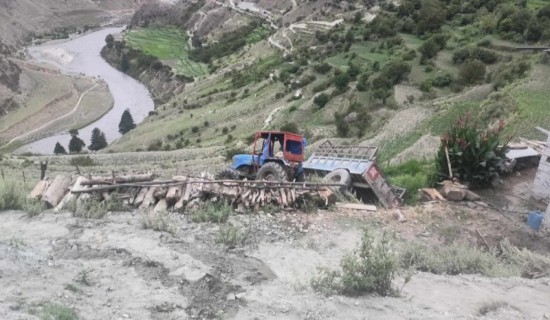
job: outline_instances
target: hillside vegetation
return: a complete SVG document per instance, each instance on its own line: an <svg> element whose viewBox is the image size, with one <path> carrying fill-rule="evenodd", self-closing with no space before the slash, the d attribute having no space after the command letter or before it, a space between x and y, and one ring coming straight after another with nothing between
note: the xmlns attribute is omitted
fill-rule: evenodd
<svg viewBox="0 0 550 320"><path fill-rule="evenodd" d="M137 13L121 47L127 46L152 56L171 68L174 76L181 73L194 77L194 81L172 95L143 123L110 148L118 151L163 150L224 145L228 148L248 146L253 132L262 129L276 129L293 123L313 142L326 138L342 138L349 143L376 143L380 148L380 160L385 161L393 158L417 143L431 141L427 147L402 159L432 157L437 149L437 139L459 116L468 111L475 113L490 127L502 119L506 121L506 134L537 138L533 125L545 125L550 113L544 108L548 93L548 56L540 51L516 51L517 46L542 46L549 43L550 35L550 4L544 1L462 1L408 0L399 3L360 1L346 3L337 1L298 2L296 8L289 7L284 13L272 11L267 19L265 14L228 9L230 5L215 6L211 3L178 3L174 7L145 7ZM163 34L140 48L138 36L157 34L161 29ZM209 22L206 34L202 22L222 11L218 23ZM208 68L199 73L183 66L199 65L208 62ZM192 33L193 49L186 44L188 31ZM143 67L152 70L161 67L154 61ZM264 32L270 20L274 24L269 33ZM178 59L186 64L170 63L168 59ZM395 119L404 119L409 122L395 123Z"/></svg>

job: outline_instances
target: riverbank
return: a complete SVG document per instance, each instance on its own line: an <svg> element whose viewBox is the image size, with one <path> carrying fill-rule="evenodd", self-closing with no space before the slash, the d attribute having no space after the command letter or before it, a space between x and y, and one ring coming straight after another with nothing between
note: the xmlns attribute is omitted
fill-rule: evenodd
<svg viewBox="0 0 550 320"><path fill-rule="evenodd" d="M26 143L63 131L82 128L102 117L113 108L114 102L106 83L99 79L92 79L80 76L66 76L53 69L25 61L16 61L23 71L23 75L28 82L30 94L24 107L13 112L0 119L0 146L2 151L9 152L14 150Z"/></svg>
<svg viewBox="0 0 550 320"><path fill-rule="evenodd" d="M136 123L141 122L155 108L147 88L140 83L110 66L99 54L105 43L105 37L109 34L121 32L124 27L111 27L92 32L79 37L63 41L58 41L28 48L28 54L34 61L21 63L26 67L30 65L43 70L38 71L34 70L28 72L43 72L52 77L76 79L89 82L79 91L74 91L68 84L60 96L67 95L72 92L71 99L68 107L63 108L63 112L45 112L39 108L35 107L32 113L22 108L17 112L25 116L14 117L21 121L39 114L40 122L33 121L33 126L19 126L17 122L11 123L12 128L15 125L14 133L0 137L5 143L24 134L23 141L13 141L12 146L3 149L17 153L28 152L46 154L51 154L56 143L59 142L63 145L67 146L71 136L66 131L75 128L79 128L80 136L86 143L90 141L91 131L96 127L104 131L109 143L119 137L118 124L120 117L125 109L129 108ZM46 90L47 85L36 85L37 95L52 96L50 89ZM19 145L28 141L32 142L14 150L14 146ZM28 134L29 129L40 128L36 133ZM57 81L45 80L47 84L56 85ZM81 95L89 89L86 95Z"/></svg>

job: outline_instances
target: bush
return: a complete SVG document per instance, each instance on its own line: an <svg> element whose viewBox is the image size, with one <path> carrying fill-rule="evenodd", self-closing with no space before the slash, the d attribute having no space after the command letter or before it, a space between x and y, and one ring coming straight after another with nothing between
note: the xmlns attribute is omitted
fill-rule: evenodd
<svg viewBox="0 0 550 320"><path fill-rule="evenodd" d="M445 152L445 148L447 148L453 172L453 176L464 182L468 183L476 187L481 186L481 187L493 184L499 176L506 160L505 154L507 150L506 143L501 145L501 134L504 127L504 123L500 122L498 128L491 130L485 130L481 128L479 123L469 114L465 114L457 120L445 134L442 138L442 142L437 156L436 163L438 173L444 176L448 175L447 162Z"/></svg>
<svg viewBox="0 0 550 320"><path fill-rule="evenodd" d="M398 261L393 253L391 242L388 235L384 233L381 239L377 243L366 229L362 238L361 247L355 252L347 255L340 261L341 270L329 270L323 268L319 269L319 274L311 279L311 285L314 290L327 294L332 294L359 295L374 292L384 296L395 294L395 290L392 285L392 282L396 276L398 269Z"/></svg>
<svg viewBox="0 0 550 320"><path fill-rule="evenodd" d="M432 81L433 86L441 88L441 87L445 87L449 85L454 81L453 76L449 73L445 71L441 71L436 74L436 75Z"/></svg>
<svg viewBox="0 0 550 320"><path fill-rule="evenodd" d="M418 199L418 190L434 183L435 169L434 163L430 162L415 160L413 159L398 165L389 166L384 168L384 172L391 184L401 187L406 188L405 198L404 200L406 204L412 205L416 203Z"/></svg>
<svg viewBox="0 0 550 320"><path fill-rule="evenodd" d="M460 67L459 75L461 82L465 85L472 85L477 83L483 80L485 76L486 69L484 64L477 60L473 60L465 63Z"/></svg>
<svg viewBox="0 0 550 320"><path fill-rule="evenodd" d="M322 94L318 94L313 100L313 101L319 108L323 108L328 102L330 100L330 96L324 93L320 93Z"/></svg>
<svg viewBox="0 0 550 320"><path fill-rule="evenodd" d="M25 195L26 193L24 189L23 185L14 181L8 180L1 184L0 185L0 210L17 210L24 209L26 199Z"/></svg>
<svg viewBox="0 0 550 320"><path fill-rule="evenodd" d="M280 131L284 131L293 133L297 133L299 132L297 124L294 122L287 122L280 127Z"/></svg>
<svg viewBox="0 0 550 320"><path fill-rule="evenodd" d="M229 223L229 224L222 226L218 231L214 242L218 243L223 244L229 248L234 248L243 244L246 238L245 234L238 228L233 225Z"/></svg>
<svg viewBox="0 0 550 320"><path fill-rule="evenodd" d="M167 232L174 235L177 231L177 224L170 216L168 212L164 211L157 212L149 211L142 214L142 229L151 229L155 231L162 231Z"/></svg>
<svg viewBox="0 0 550 320"><path fill-rule="evenodd" d="M215 203L207 201L208 202L203 202L200 206L192 210L191 215L191 220L194 222L208 222L221 223L226 222L229 216L232 212L232 208L228 205L224 203Z"/></svg>
<svg viewBox="0 0 550 320"><path fill-rule="evenodd" d="M328 63L324 62L323 63L314 65L314 67L313 67L315 71L321 74L325 74L329 72L332 68Z"/></svg>
<svg viewBox="0 0 550 320"><path fill-rule="evenodd" d="M48 303L43 306L41 312L40 319L71 320L77 320L78 316L74 310L68 307L61 305L53 303Z"/></svg>
<svg viewBox="0 0 550 320"><path fill-rule="evenodd" d="M44 203L38 200L34 199L26 199L26 200L23 206L23 210L30 216L32 217L37 215L47 209Z"/></svg>
<svg viewBox="0 0 550 320"><path fill-rule="evenodd" d="M84 201L82 201L78 206L76 200L72 201L67 207L74 217L78 217L88 219L100 219L104 217L108 212L119 211L124 211L125 208L121 200L114 197L111 197L110 199L102 201L96 198L92 198Z"/></svg>
<svg viewBox="0 0 550 320"><path fill-rule="evenodd" d="M73 166L79 166L83 167L90 166L94 166L98 164L89 157L91 156L77 156L71 158L70 163Z"/></svg>

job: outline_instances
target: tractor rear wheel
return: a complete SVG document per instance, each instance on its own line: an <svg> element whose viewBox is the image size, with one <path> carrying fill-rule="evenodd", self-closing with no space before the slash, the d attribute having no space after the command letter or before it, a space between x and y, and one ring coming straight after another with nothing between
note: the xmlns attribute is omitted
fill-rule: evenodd
<svg viewBox="0 0 550 320"><path fill-rule="evenodd" d="M258 171L256 176L256 180L277 181L287 181L288 179L287 173L282 165L276 162L268 162L263 165Z"/></svg>
<svg viewBox="0 0 550 320"><path fill-rule="evenodd" d="M343 186L337 186L331 187L332 189L336 191L345 192L349 190L352 184L352 179L351 175L347 170L343 169L338 169L334 170L328 174L323 178L323 182L330 183L338 183L342 185Z"/></svg>
<svg viewBox="0 0 550 320"><path fill-rule="evenodd" d="M218 180L239 180L240 178L239 174L236 170L229 168L222 170L216 174L215 179Z"/></svg>

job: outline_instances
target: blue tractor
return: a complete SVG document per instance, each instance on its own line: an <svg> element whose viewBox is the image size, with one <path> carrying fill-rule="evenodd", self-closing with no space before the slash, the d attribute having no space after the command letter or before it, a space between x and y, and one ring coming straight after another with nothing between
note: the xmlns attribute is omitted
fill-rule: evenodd
<svg viewBox="0 0 550 320"><path fill-rule="evenodd" d="M304 170L302 166L306 144L306 140L301 135L293 133L280 131L260 131L255 134L254 145L252 154L240 154L233 157L231 166L217 174L216 179L222 180L225 179L233 180L244 179L277 181L304 181Z"/></svg>

